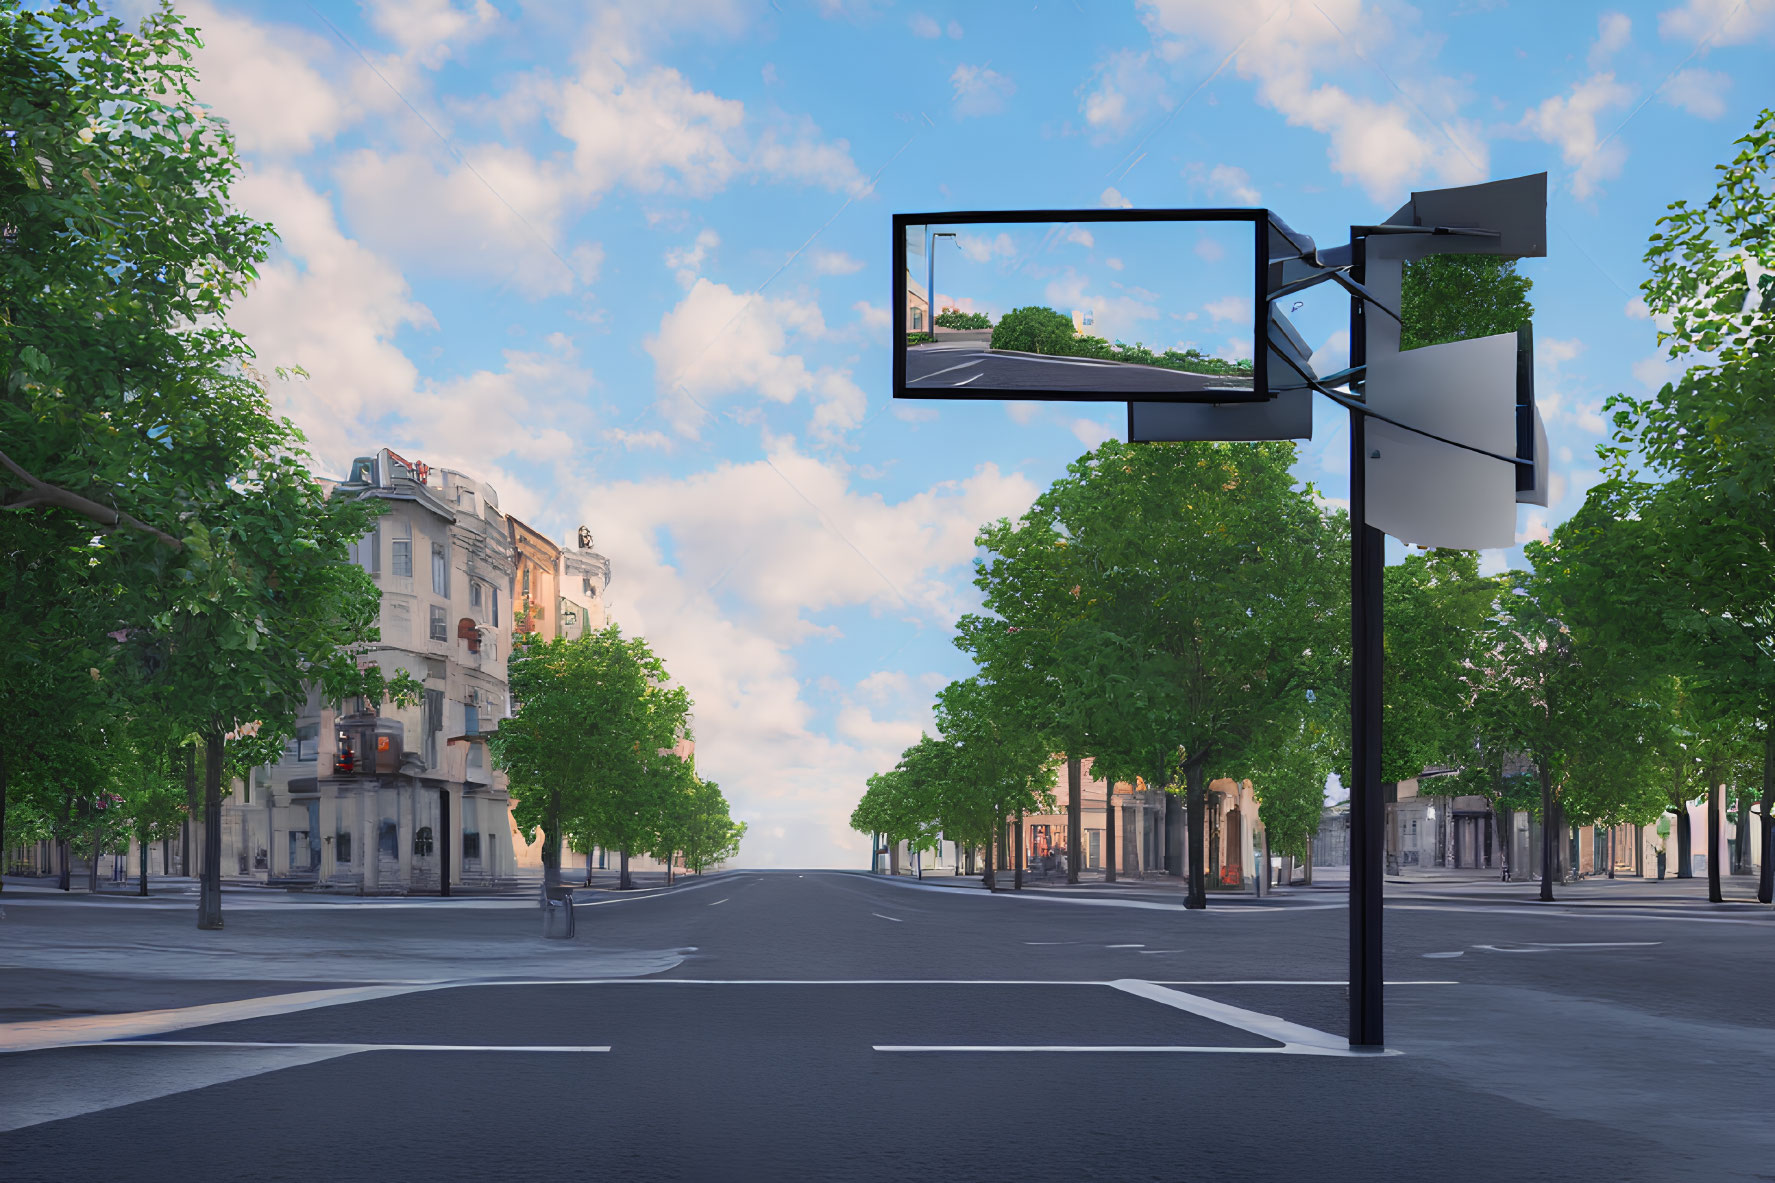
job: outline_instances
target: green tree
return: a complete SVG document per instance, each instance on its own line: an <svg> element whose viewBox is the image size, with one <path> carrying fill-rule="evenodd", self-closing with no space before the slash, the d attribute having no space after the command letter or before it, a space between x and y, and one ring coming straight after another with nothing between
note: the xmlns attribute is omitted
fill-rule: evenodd
<svg viewBox="0 0 1775 1183"><path fill-rule="evenodd" d="M561 843L571 835L585 850L595 845L620 851L624 888L629 887L628 854L656 847L664 793L679 772L673 748L688 735L689 697L683 688L670 686L664 664L640 637L625 637L615 624L576 638L543 639L539 633L518 634L508 665L508 684L518 709L487 742L497 766L508 772L514 819L528 841L541 831L546 889L559 885Z"/></svg>
<svg viewBox="0 0 1775 1183"><path fill-rule="evenodd" d="M978 541L987 553L975 576L993 616L964 620L959 643L973 651L989 678L1020 679L1029 694L1050 696L1045 713L1071 722L1090 746L1079 749L1107 779L1167 784L1181 771L1188 799L1190 906L1204 907L1205 792L1214 775L1246 775L1252 744L1285 703L1334 681L1347 634L1346 519L1321 512L1310 488L1297 485L1289 470L1295 454L1292 444L1127 445L1112 440L1079 461L1015 524L1004 520L983 530ZM1176 811L1168 810L1167 867L1182 873Z"/></svg>
<svg viewBox="0 0 1775 1183"><path fill-rule="evenodd" d="M953 838L978 839L983 829L989 845L998 838L1005 819L1015 818L1019 847L1014 866L1014 886L1022 888L1022 818L1026 812L1052 810L1057 769L1047 737L1027 724L1028 708L1019 702L1013 689L977 677L952 682L939 693L936 712L938 726L953 753L948 763L949 775L936 794L938 827ZM996 874L989 854L987 884L995 886Z"/></svg>
<svg viewBox="0 0 1775 1183"><path fill-rule="evenodd" d="M1401 303L1401 347L1407 349L1516 331L1532 321L1533 309L1527 298L1533 281L1517 272L1517 259L1481 254L1434 254L1408 263L1404 270Z"/></svg>
<svg viewBox="0 0 1775 1183"><path fill-rule="evenodd" d="M1034 353L1063 355L1071 353L1075 332L1071 319L1050 308L1038 306L1025 306L1004 314L993 328L990 344L991 349L1010 350Z"/></svg>
<svg viewBox="0 0 1775 1183"><path fill-rule="evenodd" d="M1688 367L1682 376L1644 399L1620 395L1611 400L1616 448L1603 454L1623 480L1632 453L1674 486L1669 503L1686 505L1683 535L1669 531L1667 553L1678 562L1688 595L1663 608L1666 620L1690 643L1712 694L1731 700L1730 714L1759 721L1765 748L1761 811L1763 860L1759 899L1775 902L1775 859L1766 854L1775 842L1775 363L1775 109L1764 109L1732 160L1720 166L1715 190L1704 202L1675 201L1657 223L1645 256L1652 274L1641 287L1661 345Z"/></svg>
<svg viewBox="0 0 1775 1183"><path fill-rule="evenodd" d="M736 856L747 828L745 823L732 820L728 803L715 782L693 776L677 800L672 815L673 848L683 856L686 867L692 874L699 874Z"/></svg>

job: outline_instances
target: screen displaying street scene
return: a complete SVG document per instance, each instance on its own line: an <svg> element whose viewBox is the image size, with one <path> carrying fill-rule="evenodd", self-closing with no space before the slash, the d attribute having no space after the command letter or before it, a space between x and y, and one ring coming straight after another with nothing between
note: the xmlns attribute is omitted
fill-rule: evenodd
<svg viewBox="0 0 1775 1183"><path fill-rule="evenodd" d="M1066 215L1070 220L938 220L897 219L902 292L896 309L901 397L1233 402L1265 397L1254 364L1261 302L1256 257L1258 225L1254 220L1162 219L1130 220L1132 211L1083 211Z"/></svg>

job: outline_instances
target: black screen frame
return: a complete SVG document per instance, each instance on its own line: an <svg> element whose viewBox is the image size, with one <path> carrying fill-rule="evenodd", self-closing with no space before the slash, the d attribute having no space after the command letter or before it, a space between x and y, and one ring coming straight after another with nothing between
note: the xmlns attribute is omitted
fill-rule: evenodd
<svg viewBox="0 0 1775 1183"><path fill-rule="evenodd" d="M1252 403L1268 401L1268 284L1270 211L1266 208L1217 208L1111 209L1095 208L1066 210L945 211L892 214L892 397L896 399L941 400L1010 400L1125 403L1138 401L1202 404ZM911 226L1049 222L1054 223L1198 222L1249 222L1253 233L1253 378L1251 391L1221 390L1165 397L1152 392L1019 389L1011 390L960 387L907 389L905 373L907 314L904 276L907 268L906 229Z"/></svg>

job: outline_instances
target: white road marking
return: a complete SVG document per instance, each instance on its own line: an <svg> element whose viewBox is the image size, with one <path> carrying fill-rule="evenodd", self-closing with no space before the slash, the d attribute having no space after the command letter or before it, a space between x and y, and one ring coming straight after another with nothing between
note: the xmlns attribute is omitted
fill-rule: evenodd
<svg viewBox="0 0 1775 1183"><path fill-rule="evenodd" d="M1459 957L1463 955L1463 951L1456 951L1452 952L1443 952L1427 953L1420 956L1431 959L1454 958Z"/></svg>
<svg viewBox="0 0 1775 1183"><path fill-rule="evenodd" d="M286 1014L443 988L446 983L429 983L354 987L299 992L181 1008L19 1022L0 1025L0 1054L97 1043L140 1036L150 1036L232 1021Z"/></svg>
<svg viewBox="0 0 1775 1183"><path fill-rule="evenodd" d="M1250 1051L1265 1050L1290 1054L1369 1057L1378 1054L1396 1054L1352 1050L1346 1039L1276 1017L1140 980L1123 979L1107 983L1113 988L1281 1043L1282 1049L1246 1049Z"/></svg>
<svg viewBox="0 0 1775 1183"><path fill-rule="evenodd" d="M945 368L907 381L908 386L957 370L980 365L983 359L975 358L974 360Z"/></svg>
<svg viewBox="0 0 1775 1183"><path fill-rule="evenodd" d="M306 1049L338 1051L348 1054L361 1052L394 1050L409 1051L555 1053L597 1053L611 1051L610 1045L462 1045L386 1043L231 1041L172 1040L143 1039L71 1045L77 1046L130 1047L214 1047L268 1049Z"/></svg>
<svg viewBox="0 0 1775 1183"><path fill-rule="evenodd" d="M1115 944L1111 945L1106 945L1105 948L1116 949L1129 948L1142 949L1146 946L1142 944Z"/></svg>
<svg viewBox="0 0 1775 1183"><path fill-rule="evenodd" d="M1661 941L1627 941L1621 942L1521 942L1515 947L1504 947L1487 944L1471 946L1475 949L1508 953L1536 953L1564 949L1618 948L1651 947L1661 945Z"/></svg>
<svg viewBox="0 0 1775 1183"><path fill-rule="evenodd" d="M1289 1045L1278 1047L1210 1046L1120 1046L1026 1045L873 1045L876 1052L1025 1053L1177 1053L1326 1055L1369 1056L1377 1054L1327 1050Z"/></svg>
<svg viewBox="0 0 1775 1183"><path fill-rule="evenodd" d="M878 913L872 913L873 916L898 923L903 921L897 918Z"/></svg>
<svg viewBox="0 0 1775 1183"><path fill-rule="evenodd" d="M963 380L951 384L954 388L967 385L977 380L984 375L977 374Z"/></svg>
<svg viewBox="0 0 1775 1183"><path fill-rule="evenodd" d="M724 897L723 899L715 901L707 906L715 906L727 902L732 897Z"/></svg>

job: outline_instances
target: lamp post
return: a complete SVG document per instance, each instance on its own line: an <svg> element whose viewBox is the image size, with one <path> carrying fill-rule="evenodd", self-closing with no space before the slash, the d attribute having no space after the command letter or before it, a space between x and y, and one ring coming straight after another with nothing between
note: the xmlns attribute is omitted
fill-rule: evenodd
<svg viewBox="0 0 1775 1183"><path fill-rule="evenodd" d="M934 232L929 237L927 248L927 310L928 330L934 342L935 336L934 283L934 245L937 238L946 237L957 239L956 232Z"/></svg>

